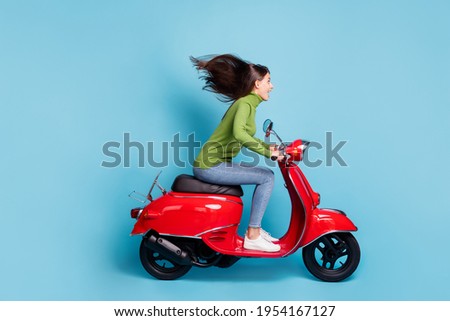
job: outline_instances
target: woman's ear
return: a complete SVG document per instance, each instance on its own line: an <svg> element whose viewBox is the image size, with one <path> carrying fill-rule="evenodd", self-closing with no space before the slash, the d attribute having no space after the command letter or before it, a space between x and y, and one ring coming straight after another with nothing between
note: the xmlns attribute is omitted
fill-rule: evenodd
<svg viewBox="0 0 450 321"><path fill-rule="evenodd" d="M256 80L254 86L255 88L259 88L260 86L260 81L258 80Z"/></svg>

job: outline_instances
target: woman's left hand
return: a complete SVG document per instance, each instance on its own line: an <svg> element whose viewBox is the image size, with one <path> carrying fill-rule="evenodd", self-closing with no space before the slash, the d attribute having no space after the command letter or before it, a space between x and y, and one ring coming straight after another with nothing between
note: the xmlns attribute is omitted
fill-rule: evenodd
<svg viewBox="0 0 450 321"><path fill-rule="evenodd" d="M278 150L273 150L271 153L271 159L275 161L275 160L280 161L282 161L284 159L284 155Z"/></svg>

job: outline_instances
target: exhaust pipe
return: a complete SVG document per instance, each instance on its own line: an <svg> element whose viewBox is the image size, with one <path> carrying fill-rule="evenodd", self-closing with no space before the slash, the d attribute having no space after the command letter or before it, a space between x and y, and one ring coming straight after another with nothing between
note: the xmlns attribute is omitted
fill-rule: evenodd
<svg viewBox="0 0 450 321"><path fill-rule="evenodd" d="M158 235L151 234L144 236L145 242L145 246L159 253L168 259L178 264L183 265L192 265L193 263L192 259L189 256L188 252L184 251L174 244L166 239L163 238Z"/></svg>

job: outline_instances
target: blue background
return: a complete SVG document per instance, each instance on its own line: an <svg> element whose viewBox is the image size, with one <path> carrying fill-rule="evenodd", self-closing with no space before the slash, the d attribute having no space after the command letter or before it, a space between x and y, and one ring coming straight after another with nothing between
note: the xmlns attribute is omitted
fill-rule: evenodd
<svg viewBox="0 0 450 321"><path fill-rule="evenodd" d="M0 225L0 300L450 300L450 258L448 249L449 209L449 132L450 108L450 5L448 1L231 1L20 1L0 1L0 104L1 108ZM322 196L322 206L344 209L360 229L356 234L362 249L362 262L353 277L335 285L315 280L305 269L299 252L285 259L243 259L230 269L193 269L184 277L171 283L151 279L138 262L139 237L129 237L134 222L129 216L130 208L140 205L126 196L134 189L145 192L158 170L147 165L140 169L136 149L131 151L130 167L102 168L102 161L113 161L101 151L107 141L123 142L124 132L139 143L171 141L177 132L184 141L191 132L200 141L207 139L227 107L210 93L201 90L202 85L187 56L229 52L270 67L275 88L269 101L262 104L257 115L258 128L267 117L272 119L279 134L287 140L302 137L325 144L325 132L333 132L333 145L347 141L339 153L349 166L321 166L304 170L312 185ZM279 237L286 230L291 207L277 171L277 184L263 223L265 228ZM161 183L169 189L174 176L191 170L170 165L162 173ZM324 159L324 150L316 150L313 158ZM154 159L160 160L162 150L154 149ZM246 188L245 203L249 205L251 190ZM242 222L249 218L247 205Z"/></svg>

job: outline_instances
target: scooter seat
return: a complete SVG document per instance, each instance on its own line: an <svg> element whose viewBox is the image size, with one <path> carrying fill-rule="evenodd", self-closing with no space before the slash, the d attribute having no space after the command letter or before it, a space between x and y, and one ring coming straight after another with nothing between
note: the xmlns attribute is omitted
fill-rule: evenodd
<svg viewBox="0 0 450 321"><path fill-rule="evenodd" d="M239 197L244 195L241 185L220 185L212 184L196 179L193 175L182 174L176 177L172 185L172 191L177 192L192 193L215 194L223 194L237 196Z"/></svg>

